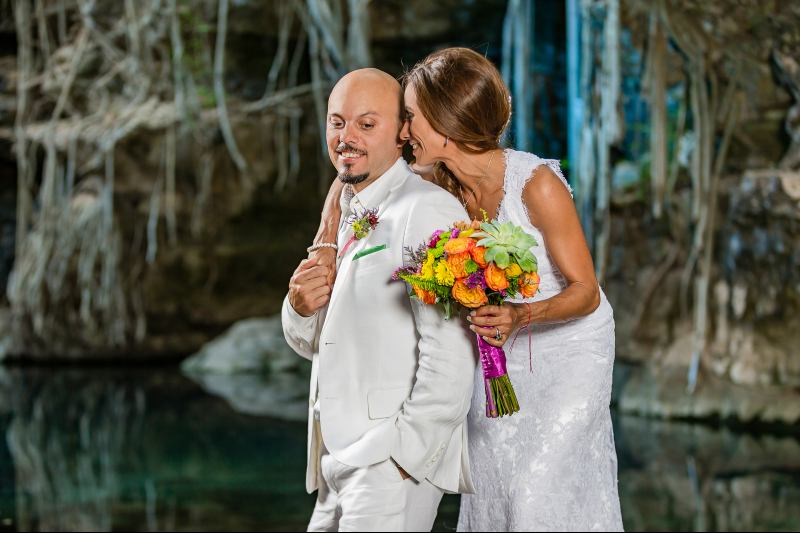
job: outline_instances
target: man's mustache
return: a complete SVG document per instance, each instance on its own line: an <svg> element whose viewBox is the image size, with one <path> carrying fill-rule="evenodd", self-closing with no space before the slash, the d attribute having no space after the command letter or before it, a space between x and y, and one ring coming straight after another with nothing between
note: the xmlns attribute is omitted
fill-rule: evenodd
<svg viewBox="0 0 800 533"><path fill-rule="evenodd" d="M366 151L361 150L354 147L353 146L343 142L342 142L336 147L336 152L341 154L343 152L350 152L355 153L361 155L365 155Z"/></svg>

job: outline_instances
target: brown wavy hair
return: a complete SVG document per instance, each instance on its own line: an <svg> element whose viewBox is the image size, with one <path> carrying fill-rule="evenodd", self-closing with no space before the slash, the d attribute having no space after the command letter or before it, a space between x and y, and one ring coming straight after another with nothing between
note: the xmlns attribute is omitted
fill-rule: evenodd
<svg viewBox="0 0 800 533"><path fill-rule="evenodd" d="M511 114L510 94L499 71L487 58L468 48L454 47L434 52L418 63L400 78L404 88L411 86L415 92L420 110L436 132L447 137L461 149L469 153L483 153L500 147L500 140L509 122ZM434 182L458 197L460 196L460 185L451 171L442 162L434 164Z"/></svg>

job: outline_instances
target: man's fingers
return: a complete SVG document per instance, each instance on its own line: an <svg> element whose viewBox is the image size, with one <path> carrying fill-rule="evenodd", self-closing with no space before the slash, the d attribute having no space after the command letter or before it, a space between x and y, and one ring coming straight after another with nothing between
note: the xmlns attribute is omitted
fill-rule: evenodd
<svg viewBox="0 0 800 533"><path fill-rule="evenodd" d="M320 277L301 285L295 284L290 284L289 300L292 306L297 312L303 316L310 316L315 313L329 301L331 292L331 288L327 283L325 277Z"/></svg>
<svg viewBox="0 0 800 533"><path fill-rule="evenodd" d="M326 277L322 276L299 282L293 279L289 285L289 290L293 292L306 294L324 287L330 287Z"/></svg>
<svg viewBox="0 0 800 533"><path fill-rule="evenodd" d="M310 292L305 296L305 300L312 312L315 312L327 304L330 299L331 290L329 286L325 285Z"/></svg>
<svg viewBox="0 0 800 533"><path fill-rule="evenodd" d="M310 300L315 300L323 296L327 296L331 294L331 288L326 284L319 287L317 287L309 291L307 297Z"/></svg>
<svg viewBox="0 0 800 533"><path fill-rule="evenodd" d="M328 294L321 296L315 300L314 300L313 304L314 310L318 310L326 305L330 300L330 296L331 295Z"/></svg>
<svg viewBox="0 0 800 533"><path fill-rule="evenodd" d="M319 266L315 266L300 272L293 276L292 282L296 284L304 284L318 278L328 278L330 274L330 268Z"/></svg>

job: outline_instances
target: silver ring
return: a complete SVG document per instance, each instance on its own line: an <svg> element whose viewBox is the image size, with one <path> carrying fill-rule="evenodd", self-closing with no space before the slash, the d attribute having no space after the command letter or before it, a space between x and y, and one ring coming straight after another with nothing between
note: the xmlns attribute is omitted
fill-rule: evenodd
<svg viewBox="0 0 800 533"><path fill-rule="evenodd" d="M498 341L502 340L503 335L501 333L499 329L499 328L496 327L496 332L495 339Z"/></svg>

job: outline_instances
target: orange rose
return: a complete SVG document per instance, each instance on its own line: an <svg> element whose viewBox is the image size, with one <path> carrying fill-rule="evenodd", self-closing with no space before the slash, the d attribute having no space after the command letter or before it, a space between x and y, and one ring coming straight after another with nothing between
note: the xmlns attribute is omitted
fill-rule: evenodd
<svg viewBox="0 0 800 533"><path fill-rule="evenodd" d="M413 289L418 298L425 304L436 304L436 294L431 291L427 291L413 285Z"/></svg>
<svg viewBox="0 0 800 533"><path fill-rule="evenodd" d="M486 248L481 246L476 246L469 251L471 255L473 260L477 263L480 268L485 268L489 265L485 259Z"/></svg>
<svg viewBox="0 0 800 533"><path fill-rule="evenodd" d="M454 238L456 239L451 239L446 243L443 250L449 254L459 254L467 252L475 246L475 242L469 238Z"/></svg>
<svg viewBox="0 0 800 533"><path fill-rule="evenodd" d="M469 275L466 271L466 262L470 260L470 252L464 252L457 254L452 254L448 255L447 262L454 277L457 279L465 278Z"/></svg>
<svg viewBox="0 0 800 533"><path fill-rule="evenodd" d="M517 280L520 287L520 291L523 297L530 298L536 294L540 281L538 273L525 273Z"/></svg>
<svg viewBox="0 0 800 533"><path fill-rule="evenodd" d="M485 279L488 286L495 291L500 291L509 287L509 283L506 277L504 270L497 267L494 263L490 263L485 272Z"/></svg>
<svg viewBox="0 0 800 533"><path fill-rule="evenodd" d="M464 280L457 280L452 289L452 296L460 303L466 307L471 308L478 308L488 303L488 299L484 291L479 287L478 287L472 289L468 288Z"/></svg>

